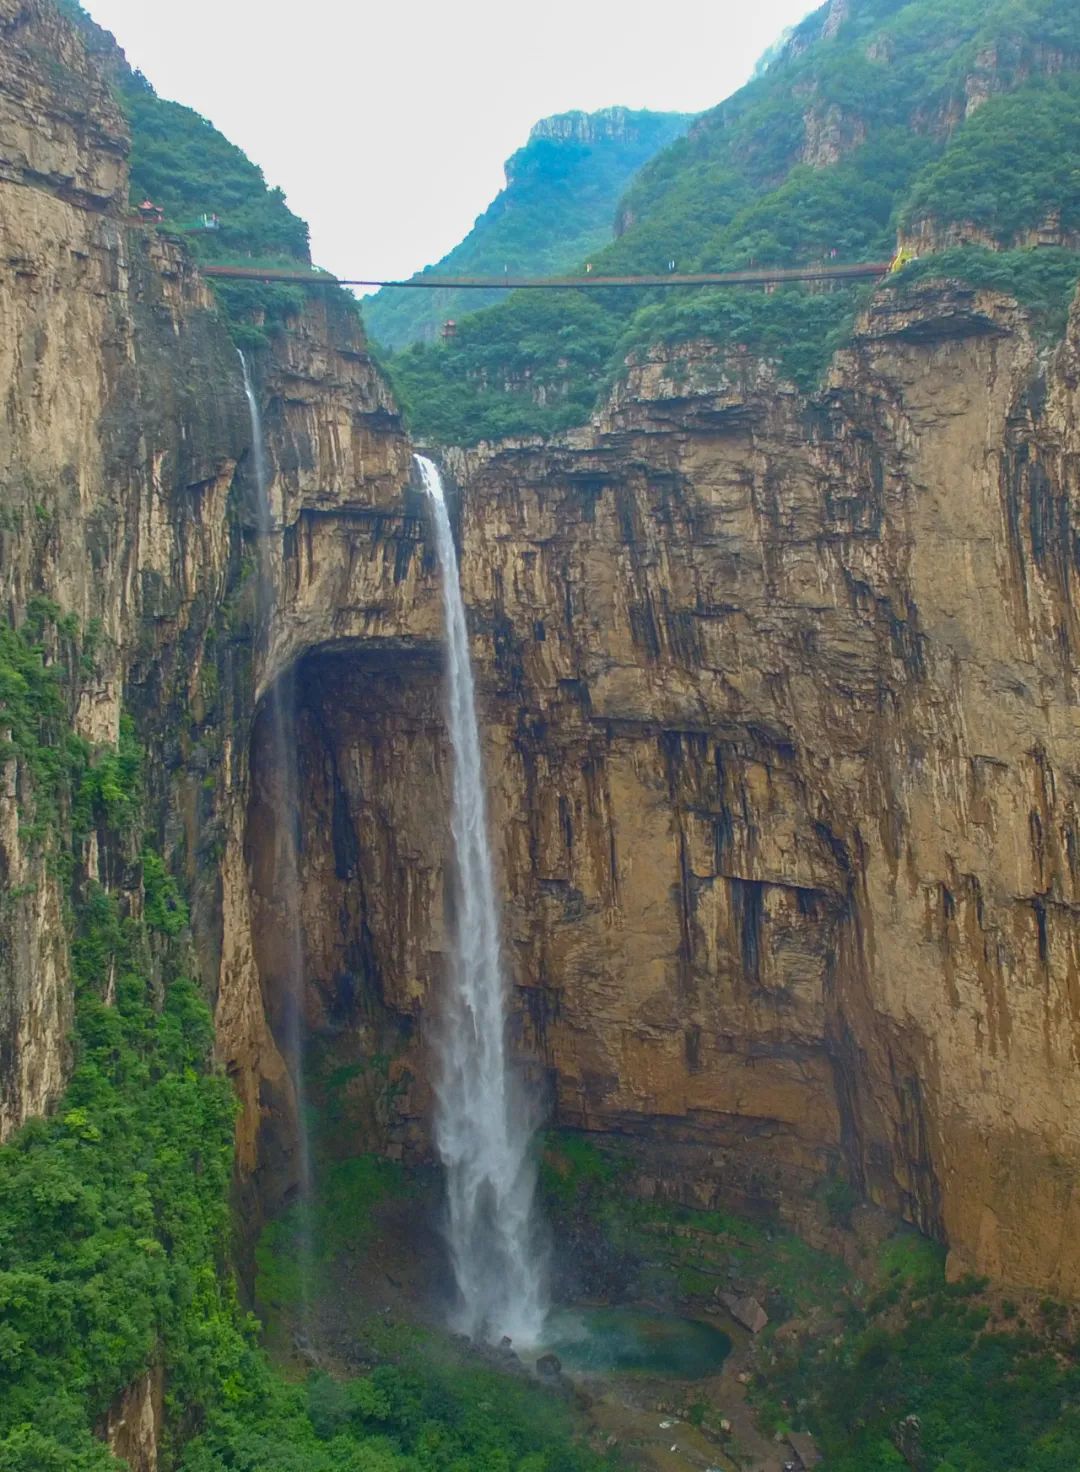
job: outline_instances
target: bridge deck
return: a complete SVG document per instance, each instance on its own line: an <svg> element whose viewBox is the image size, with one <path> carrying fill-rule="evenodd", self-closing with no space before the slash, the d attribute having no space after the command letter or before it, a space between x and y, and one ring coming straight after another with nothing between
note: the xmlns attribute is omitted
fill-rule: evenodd
<svg viewBox="0 0 1080 1472"><path fill-rule="evenodd" d="M671 273L631 276L602 276L593 274L537 278L504 275L492 277L419 277L408 280L381 280L337 277L324 273L207 264L200 269L210 278L311 285L331 285L420 289L485 290L551 290L586 289L590 290L762 285L880 277L889 272L890 262L882 262L776 268L756 268L724 273Z"/></svg>

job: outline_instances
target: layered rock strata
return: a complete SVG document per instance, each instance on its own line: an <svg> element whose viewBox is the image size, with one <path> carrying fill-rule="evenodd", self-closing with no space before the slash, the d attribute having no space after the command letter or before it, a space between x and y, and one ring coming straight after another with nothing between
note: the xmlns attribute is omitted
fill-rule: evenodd
<svg viewBox="0 0 1080 1472"><path fill-rule="evenodd" d="M284 1069L267 1026L251 949L243 844L250 726L264 665L278 658L270 628L258 627L253 589L254 546L249 431L237 355L213 299L178 238L143 226L128 214L127 131L102 68L116 58L88 56L79 31L44 0L0 0L0 371L6 406L0 422L0 592L6 617L19 626L36 600L46 600L84 636L84 659L63 670L74 726L90 743L115 743L122 708L135 716L147 752L150 807L158 839L188 884L197 962L219 1013L222 1054L234 1069L245 1105L240 1134L244 1169L253 1171L262 1109L248 1079L280 1079ZM358 319L339 299L316 296L255 366L275 442L277 548L270 561L275 606L297 606L288 637L316 642L353 627L322 555L312 581L279 586L342 503L354 519L400 499L409 457L394 407L366 352ZM0 846L0 1137L54 1103L66 1079L72 1011L69 944L62 887L41 838L27 832L35 801L31 773L12 759L3 773ZM91 835L78 859L76 882L128 888L131 866L109 861ZM335 543L347 563L348 530L336 523Z"/></svg>
<svg viewBox="0 0 1080 1472"><path fill-rule="evenodd" d="M462 456L464 565L488 684L496 830L501 833L513 965L564 1122L689 1143L699 1196L736 1191L783 1206L794 1177L840 1169L871 1197L950 1242L954 1267L1075 1292L1080 1272L1072 1193L1080 1099L1080 709L1077 704L1077 397L1080 314L1052 364L1041 363L1014 308L964 290L878 300L818 400L803 402L752 364L720 364L707 346L639 362L595 430L557 446Z"/></svg>
<svg viewBox="0 0 1080 1472"><path fill-rule="evenodd" d="M652 1186L702 1203L727 1199L788 1213L831 1172L950 1243L954 1265L1068 1294L1080 1289L1072 1184L1080 1154L1077 629L1080 318L1051 360L1039 354L1017 309L994 296L927 288L909 299L880 295L819 396L802 399L759 365L700 344L641 358L595 425L552 444L503 445L447 457L459 490L461 561L481 694L520 1048L535 1062L555 1120L632 1139ZM4 44L0 138L0 338L7 406L0 424L0 587L15 622L40 593L101 635L73 690L73 721L91 741L114 738L122 705L135 714L151 753L149 780L157 834L192 893L194 950L217 1013L219 1051L241 1098L238 1160L251 1222L295 1183L295 1101L279 1047L286 1002L279 970L281 801L259 701L278 678L295 688L302 866L307 1019L316 1051L359 1063L366 1124L350 1145L423 1150L447 913L447 758L440 706L438 585L400 423L348 311L317 298L255 367L273 456L270 620L256 622L248 430L234 348L181 244L127 220L124 124L75 34L43 0L0 0ZM30 777L11 763L0 830L0 1124L5 1132L54 1101L65 1077L71 1001L61 891L18 824ZM125 885L90 841L79 860L85 877Z"/></svg>
<svg viewBox="0 0 1080 1472"><path fill-rule="evenodd" d="M1040 360L1020 314L1004 300L957 289L879 298L818 399L806 402L747 359L720 360L707 344L641 359L596 426L557 443L498 447L448 457L461 489L461 560L485 716L493 812L523 1050L541 1063L559 1122L633 1137L652 1186L702 1203L725 1200L791 1213L831 1173L951 1244L953 1268L1073 1292L1080 1280L1070 1183L1078 1156L1078 784L1076 476L1079 318L1052 362ZM308 792L309 1023L347 1053L349 1029L370 1040L370 1006L399 1019L399 1121L423 1121L442 938L446 769L428 643L436 637L428 568L411 555L409 522L373 528L352 575L369 618L355 655L301 666ZM386 577L381 600L369 584L373 566Z"/></svg>

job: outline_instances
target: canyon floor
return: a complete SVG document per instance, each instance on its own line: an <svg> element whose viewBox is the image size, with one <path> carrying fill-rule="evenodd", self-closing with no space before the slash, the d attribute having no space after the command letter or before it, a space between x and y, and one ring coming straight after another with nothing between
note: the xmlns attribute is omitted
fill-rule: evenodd
<svg viewBox="0 0 1080 1472"><path fill-rule="evenodd" d="M440 1180L433 1170L412 1171L374 1156L338 1160L316 1172L322 1184L307 1213L311 1292L302 1308L303 1217L297 1204L265 1229L257 1248L257 1305L271 1354L291 1379L357 1381L397 1366L441 1384L470 1417L498 1419L511 1403L564 1443L576 1437L607 1458L606 1466L654 1472L779 1472L787 1464L812 1466L818 1449L806 1428L820 1432L820 1450L839 1472L919 1465L1010 1470L1027 1448L1049 1472L1071 1472L1080 1317L1056 1300L1005 1292L973 1276L947 1281L943 1248L878 1211L852 1203L837 1190L816 1204L818 1216L800 1237L778 1223L636 1194L626 1185L635 1163L630 1148L554 1130L545 1137L539 1194L550 1235L553 1302L597 1322L597 1304L709 1325L730 1336L728 1357L692 1379L649 1371L581 1373L567 1361L557 1377L536 1372L539 1353L473 1346L447 1331L448 1275L439 1229ZM757 1334L731 1319L753 1317L748 1300L759 1315Z"/></svg>
<svg viewBox="0 0 1080 1472"><path fill-rule="evenodd" d="M619 1465L651 1472L677 1472L710 1468L717 1472L779 1472L793 1457L786 1438L763 1431L747 1394L755 1350L754 1337L714 1301L651 1294L613 1298L620 1306L702 1321L727 1333L733 1346L717 1372L686 1378L644 1371L610 1372L564 1370L554 1380L535 1370L541 1350L523 1351L474 1346L448 1331L449 1271L439 1225L439 1186L430 1172L408 1177L376 1166L356 1193L347 1219L335 1221L328 1242L318 1228L325 1218L321 1205L309 1212L310 1264L304 1269L300 1208L295 1203L285 1224L272 1224L259 1247L258 1305L270 1354L289 1373L299 1377L317 1369L342 1380L364 1373L383 1360L418 1351L445 1368L494 1370L527 1385L569 1414L574 1431L599 1450L611 1450ZM602 1301L594 1295L578 1302L558 1302L555 1309L592 1308ZM312 1288L305 1296L299 1278L308 1272Z"/></svg>

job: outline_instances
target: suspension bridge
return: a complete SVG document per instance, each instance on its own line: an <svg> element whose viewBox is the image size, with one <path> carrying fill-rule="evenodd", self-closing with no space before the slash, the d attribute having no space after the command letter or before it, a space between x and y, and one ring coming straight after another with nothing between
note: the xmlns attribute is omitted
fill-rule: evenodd
<svg viewBox="0 0 1080 1472"><path fill-rule="evenodd" d="M788 283L880 278L890 272L896 261L825 264L786 268L755 268L719 273L704 272L680 274L673 272L640 275L608 276L591 273L550 277L494 276L425 276L404 280L342 278L321 272L210 264L201 266L202 274L210 278L263 283L285 283L293 285L442 290L583 290L699 288L717 286L774 286Z"/></svg>

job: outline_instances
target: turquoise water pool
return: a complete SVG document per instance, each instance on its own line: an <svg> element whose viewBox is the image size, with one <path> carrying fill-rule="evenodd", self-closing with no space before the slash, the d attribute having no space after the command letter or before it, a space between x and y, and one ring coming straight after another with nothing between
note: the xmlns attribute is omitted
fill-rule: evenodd
<svg viewBox="0 0 1080 1472"><path fill-rule="evenodd" d="M556 1313L549 1322L548 1348L556 1354L566 1370L601 1373L649 1373L672 1378L694 1379L718 1372L732 1347L731 1338L721 1330L705 1322L633 1308L616 1307L569 1310Z"/></svg>

